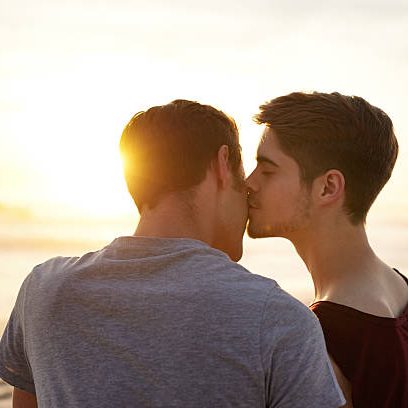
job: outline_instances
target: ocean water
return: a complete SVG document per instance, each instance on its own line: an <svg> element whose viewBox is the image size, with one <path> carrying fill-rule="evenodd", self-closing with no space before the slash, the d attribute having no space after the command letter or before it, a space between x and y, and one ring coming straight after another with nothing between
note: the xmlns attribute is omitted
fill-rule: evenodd
<svg viewBox="0 0 408 408"><path fill-rule="evenodd" d="M0 227L0 328L1 331L12 310L21 283L34 266L52 257L60 255L72 256L99 249L121 235L132 235L135 225L128 220L103 222L91 221L70 221L2 220ZM244 236L244 254L240 263L252 272L274 279L288 292L308 305L313 298L313 285L308 272L289 241L278 238L259 239L254 240ZM400 220L381 219L369 224L368 229L371 244L383 260L391 265L400 269L402 273L408 274L408 224Z"/></svg>

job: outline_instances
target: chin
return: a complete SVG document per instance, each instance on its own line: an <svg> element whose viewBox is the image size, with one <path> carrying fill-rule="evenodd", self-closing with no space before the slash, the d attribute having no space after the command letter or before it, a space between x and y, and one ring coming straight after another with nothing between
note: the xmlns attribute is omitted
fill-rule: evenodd
<svg viewBox="0 0 408 408"><path fill-rule="evenodd" d="M247 234L249 237L254 239L259 238L280 237L284 237L281 235L276 233L276 232L269 228L270 229L262 228L257 228L252 225L249 223L247 227Z"/></svg>
<svg viewBox="0 0 408 408"><path fill-rule="evenodd" d="M238 241L240 242L233 243L224 241L216 243L213 243L212 247L221 251L225 253L232 261L236 262L240 260L243 254L243 247L242 238Z"/></svg>
<svg viewBox="0 0 408 408"><path fill-rule="evenodd" d="M242 258L243 252L242 245L240 249L241 250L238 250L228 253L229 256L232 261L237 262Z"/></svg>
<svg viewBox="0 0 408 408"><path fill-rule="evenodd" d="M220 250L226 254L227 254L230 259L235 262L239 261L242 257L243 253L243 238L245 231L247 221L246 217L238 226L237 223L231 225L227 225L228 228L224 228L217 234L216 239L213 243L213 247Z"/></svg>
<svg viewBox="0 0 408 408"><path fill-rule="evenodd" d="M250 221L247 226L247 235L251 238L258 238L265 237L265 235L260 233L262 232L262 231L254 227L252 223Z"/></svg>
<svg viewBox="0 0 408 408"><path fill-rule="evenodd" d="M229 257L232 261L237 262L242 258L243 252L243 245L242 238L239 242L226 246L223 250Z"/></svg>

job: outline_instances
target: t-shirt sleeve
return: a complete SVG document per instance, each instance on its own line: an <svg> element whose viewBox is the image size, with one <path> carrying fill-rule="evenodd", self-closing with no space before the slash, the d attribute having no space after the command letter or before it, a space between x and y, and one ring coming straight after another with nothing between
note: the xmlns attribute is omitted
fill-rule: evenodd
<svg viewBox="0 0 408 408"><path fill-rule="evenodd" d="M267 407L276 408L323 408L339 407L345 404L345 400L334 375L327 353L322 331L317 319L305 306L282 291L281 293L271 294L265 306L263 316L261 331L261 356L265 374L266 398Z"/></svg>
<svg viewBox="0 0 408 408"><path fill-rule="evenodd" d="M25 345L26 343L26 336L24 326L24 322L25 312L24 307L28 278L22 286L18 295L17 300L0 342L0 377L6 382L13 386L34 394L35 394L35 388L30 365L27 358Z"/></svg>

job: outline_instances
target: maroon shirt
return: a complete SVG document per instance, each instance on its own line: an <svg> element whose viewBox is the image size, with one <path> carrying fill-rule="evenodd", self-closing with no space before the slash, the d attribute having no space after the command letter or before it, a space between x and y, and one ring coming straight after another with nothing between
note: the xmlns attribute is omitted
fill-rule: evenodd
<svg viewBox="0 0 408 408"><path fill-rule="evenodd" d="M322 326L326 341L328 351L352 386L352 396L354 408L408 408L408 305L399 318L389 318L381 317L362 312L353 308L327 301L320 301L312 304L310 308L318 317ZM404 276L404 278L408 285L408 279Z"/></svg>

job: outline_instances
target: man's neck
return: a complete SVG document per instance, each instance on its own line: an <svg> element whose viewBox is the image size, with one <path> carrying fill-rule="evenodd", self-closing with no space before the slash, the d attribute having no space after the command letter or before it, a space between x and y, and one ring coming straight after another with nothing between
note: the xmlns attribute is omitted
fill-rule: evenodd
<svg viewBox="0 0 408 408"><path fill-rule="evenodd" d="M315 288L315 301L330 301L346 305L365 312L384 317L396 317L405 309L408 298L408 292L406 284L392 269L378 258L370 246L363 223L356 226L346 223L340 222L335 225L325 223L313 229L312 233L308 231L292 239L297 251L302 258L311 274Z"/></svg>
<svg viewBox="0 0 408 408"><path fill-rule="evenodd" d="M202 214L202 211L197 209L192 202L183 201L171 196L160 202L154 209L144 208L141 214L139 222L134 235L137 236L156 237L169 238L187 238L196 239L211 244L212 239L210 226L211 224L208 214Z"/></svg>
<svg viewBox="0 0 408 408"><path fill-rule="evenodd" d="M359 283L373 278L373 269L377 269L380 262L371 248L368 241L365 229L363 224L355 226L348 223L339 223L334 226L325 224L314 227L312 231L308 231L292 240L298 253L302 258L311 274L315 287L315 294L316 300L325 300L345 292L349 292L351 288Z"/></svg>

